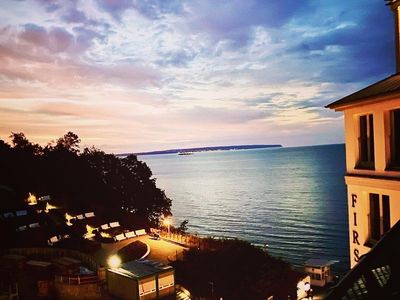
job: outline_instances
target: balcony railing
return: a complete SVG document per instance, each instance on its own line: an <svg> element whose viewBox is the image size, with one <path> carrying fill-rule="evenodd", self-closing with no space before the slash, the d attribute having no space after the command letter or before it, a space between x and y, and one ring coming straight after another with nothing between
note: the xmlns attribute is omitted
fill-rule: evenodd
<svg viewBox="0 0 400 300"><path fill-rule="evenodd" d="M55 275L55 281L61 283L71 285L79 285L90 284L94 284L99 282L99 280L98 276L83 276L75 275L77 276L70 275L72 276L64 275Z"/></svg>

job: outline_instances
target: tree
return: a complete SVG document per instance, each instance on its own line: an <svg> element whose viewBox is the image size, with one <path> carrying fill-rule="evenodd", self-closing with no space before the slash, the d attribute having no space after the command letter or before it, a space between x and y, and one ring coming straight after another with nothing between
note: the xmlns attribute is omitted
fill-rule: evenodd
<svg viewBox="0 0 400 300"><path fill-rule="evenodd" d="M32 144L26 137L24 133L20 132L21 133L16 133L12 132L10 136L14 149L23 150L21 151L29 152L34 155L40 154L43 150L38 144Z"/></svg>
<svg viewBox="0 0 400 300"><path fill-rule="evenodd" d="M178 233L185 234L188 228L188 223L190 222L186 219L182 221L177 229L177 231Z"/></svg>
<svg viewBox="0 0 400 300"><path fill-rule="evenodd" d="M25 136L24 133L20 132L21 133L17 133L11 132L13 133L9 136L11 137L12 141L14 148L18 148L21 149L29 147L31 145L32 145Z"/></svg>
<svg viewBox="0 0 400 300"><path fill-rule="evenodd" d="M62 137L58 139L55 147L59 149L63 149L73 153L78 153L79 151L79 144L81 141L79 137L74 133L70 131Z"/></svg>
<svg viewBox="0 0 400 300"><path fill-rule="evenodd" d="M212 292L215 298L239 300L243 299L264 300L273 295L275 299L293 299L297 299L296 295L297 283L304 275L293 270L289 264L279 259L272 257L266 252L254 246L247 242L239 240L213 240L213 249L208 248L201 250L193 248L183 253L183 259L173 262L176 274L176 281L189 289L194 297L210 297ZM213 287L211 292L210 282L212 282Z"/></svg>
<svg viewBox="0 0 400 300"><path fill-rule="evenodd" d="M125 219L131 222L136 219L140 219L141 226L154 226L158 224L161 216L170 214L171 200L166 196L164 191L158 188L149 167L134 155L130 155L125 158L120 158L112 154L108 154L94 147L86 148L80 154L79 147L80 139L74 132L70 132L59 138L54 146L48 144L43 150L39 145L33 144L27 139L23 133L11 133L12 147L5 143L0 143L0 183L10 187L22 195L32 191L41 194L50 194L58 201L58 205L73 211L93 210L106 216L121 219Z"/></svg>

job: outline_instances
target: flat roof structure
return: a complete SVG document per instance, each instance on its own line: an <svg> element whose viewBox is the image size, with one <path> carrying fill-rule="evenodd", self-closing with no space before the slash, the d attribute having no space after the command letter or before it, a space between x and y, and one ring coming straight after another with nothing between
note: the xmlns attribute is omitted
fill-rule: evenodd
<svg viewBox="0 0 400 300"><path fill-rule="evenodd" d="M317 259L316 259L310 259L305 262L305 266L321 267L325 266L329 266L337 262L336 260Z"/></svg>
<svg viewBox="0 0 400 300"><path fill-rule="evenodd" d="M143 260L141 261L133 261L122 264L121 267L113 269L109 269L109 271L116 273L129 278L139 279L143 278L168 271L174 269L170 266L166 266L161 263L150 260Z"/></svg>

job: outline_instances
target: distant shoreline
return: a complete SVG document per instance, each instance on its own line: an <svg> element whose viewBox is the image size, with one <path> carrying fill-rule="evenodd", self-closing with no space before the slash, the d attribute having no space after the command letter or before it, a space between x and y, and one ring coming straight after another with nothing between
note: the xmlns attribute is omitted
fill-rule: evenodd
<svg viewBox="0 0 400 300"><path fill-rule="evenodd" d="M189 153L201 152L212 151L221 151L238 150L253 149L276 148L280 148L283 146L275 143L271 145L242 145L220 146L202 147L186 148L174 149L154 151L135 153L129 153L117 154L117 156L127 156L131 154L144 156L145 155L153 155L166 154Z"/></svg>

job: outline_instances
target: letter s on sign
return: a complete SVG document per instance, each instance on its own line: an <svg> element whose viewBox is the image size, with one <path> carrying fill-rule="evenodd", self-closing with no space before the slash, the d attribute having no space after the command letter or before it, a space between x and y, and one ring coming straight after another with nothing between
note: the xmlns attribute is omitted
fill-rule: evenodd
<svg viewBox="0 0 400 300"><path fill-rule="evenodd" d="M354 261L357 262L358 262L360 258L359 255L359 250L358 249L354 249L353 254L354 252Z"/></svg>

